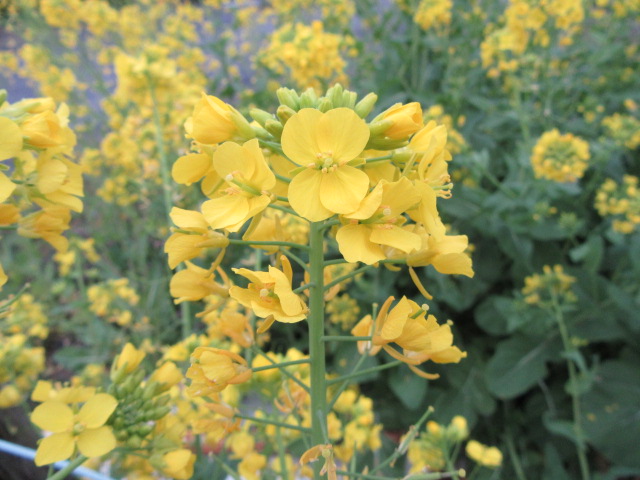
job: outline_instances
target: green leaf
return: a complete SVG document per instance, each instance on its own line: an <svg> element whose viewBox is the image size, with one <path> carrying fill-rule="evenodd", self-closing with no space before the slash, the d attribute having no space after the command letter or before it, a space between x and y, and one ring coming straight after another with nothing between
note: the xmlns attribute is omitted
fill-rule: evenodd
<svg viewBox="0 0 640 480"><path fill-rule="evenodd" d="M577 436L576 438L574 423L571 421L554 418L551 412L547 411L543 416L543 423L550 432L555 434L566 438L577 444Z"/></svg>
<svg viewBox="0 0 640 480"><path fill-rule="evenodd" d="M640 445L640 412L638 401L640 397L640 356L635 353L623 355L620 359L604 362L600 367L592 390L582 397L584 417L583 426L591 443L617 466L640 469L640 455L638 455L638 445Z"/></svg>
<svg viewBox="0 0 640 480"><path fill-rule="evenodd" d="M563 463L556 446L549 442L544 445L545 466L542 478L558 480L571 480L571 478L563 467Z"/></svg>
<svg viewBox="0 0 640 480"><path fill-rule="evenodd" d="M514 398L528 390L547 374L546 362L550 355L548 340L543 341L539 339L521 336L517 336L500 343L495 354L487 364L486 374L489 391L499 398L504 399Z"/></svg>
<svg viewBox="0 0 640 480"><path fill-rule="evenodd" d="M401 402L404 406L411 410L415 410L424 404L424 400L427 390L428 384L427 380L416 375L409 369L403 368L392 372L388 382L391 389L395 395Z"/></svg>

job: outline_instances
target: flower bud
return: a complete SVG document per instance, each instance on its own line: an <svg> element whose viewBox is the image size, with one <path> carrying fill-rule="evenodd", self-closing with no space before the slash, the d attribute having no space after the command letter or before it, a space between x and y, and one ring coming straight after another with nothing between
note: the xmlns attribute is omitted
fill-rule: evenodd
<svg viewBox="0 0 640 480"><path fill-rule="evenodd" d="M364 119L370 114L374 107L377 101L378 97L375 93L369 93L355 105L354 110L360 117Z"/></svg>
<svg viewBox="0 0 640 480"><path fill-rule="evenodd" d="M313 88L309 88L300 96L300 100L299 104L301 109L304 108L315 108L318 102L318 98L316 93Z"/></svg>
<svg viewBox="0 0 640 480"><path fill-rule="evenodd" d="M277 116L280 120L283 125L285 125L289 118L296 114L296 111L291 108L288 106L284 105L280 105L277 110L276 114Z"/></svg>
<svg viewBox="0 0 640 480"><path fill-rule="evenodd" d="M281 106L285 106L295 111L297 111L300 107L300 99L298 95L294 90L285 88L279 88L276 92L277 97L281 104Z"/></svg>
<svg viewBox="0 0 640 480"><path fill-rule="evenodd" d="M274 137L279 140L281 137L283 129L283 126L281 122L276 120L268 120L265 125L265 129Z"/></svg>
<svg viewBox="0 0 640 480"><path fill-rule="evenodd" d="M382 114L382 119L392 121L392 125L384 132L385 136L391 139L396 140L406 139L414 133L418 131L423 125L422 110L420 104L416 102L413 102L405 105L397 104L391 107Z"/></svg>
<svg viewBox="0 0 640 480"><path fill-rule="evenodd" d="M322 97L318 103L318 109L322 112L324 113L334 108L335 106L333 102L328 98L326 97Z"/></svg>
<svg viewBox="0 0 640 480"><path fill-rule="evenodd" d="M254 108L249 111L249 115L259 124L264 127L267 121L274 120L274 116L270 113L258 108Z"/></svg>

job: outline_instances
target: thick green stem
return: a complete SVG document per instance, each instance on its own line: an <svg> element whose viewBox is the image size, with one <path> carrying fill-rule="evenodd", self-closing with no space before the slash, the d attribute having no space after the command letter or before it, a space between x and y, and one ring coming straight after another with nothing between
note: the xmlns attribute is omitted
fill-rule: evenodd
<svg viewBox="0 0 640 480"><path fill-rule="evenodd" d="M570 394L572 398L572 403L574 426L574 430L576 438L576 447L581 473L582 480L590 480L590 475L588 461L586 457L586 445L581 419L581 407L579 394L576 390L577 380L577 373L575 363L569 358L567 358L567 365L569 374L570 390ZM567 354L575 349L571 344L569 333L566 325L564 321L564 317L556 296L552 296L552 305L556 322L558 326L562 340L564 349Z"/></svg>
<svg viewBox="0 0 640 480"><path fill-rule="evenodd" d="M328 442L325 437L327 412L326 389L327 389L325 355L325 343L323 339L325 328L324 295L324 254L323 250L324 244L322 222L313 222L310 227L310 251L309 255L310 285L309 315L308 319L309 333L310 378L311 390L311 418L312 422L311 435L311 445L318 445ZM320 462L315 462L319 465L314 465L314 477L317 480L321 478L319 472L321 468Z"/></svg>

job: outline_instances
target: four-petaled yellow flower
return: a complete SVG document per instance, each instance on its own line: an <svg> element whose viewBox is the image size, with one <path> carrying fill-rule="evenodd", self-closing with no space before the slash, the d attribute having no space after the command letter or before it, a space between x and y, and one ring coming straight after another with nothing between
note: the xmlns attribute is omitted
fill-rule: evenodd
<svg viewBox="0 0 640 480"><path fill-rule="evenodd" d="M213 167L220 177L227 185L222 194L205 202L202 206L202 212L206 220L213 229L226 229L232 232L237 232L247 220L264 210L272 200L268 191L276 185L275 176L268 166L256 139L248 141L242 146L232 142L227 142L218 147L213 156Z"/></svg>
<svg viewBox="0 0 640 480"><path fill-rule="evenodd" d="M363 201L356 211L342 217L351 223L341 226L336 235L336 239L341 253L348 262L362 262L370 265L387 257L382 247L391 247L406 253L419 249L421 245L420 236L402 227L407 219L402 215L405 211L414 206L420 201L420 196L411 183L406 177L402 177L399 181L395 182L380 181L373 190Z"/></svg>
<svg viewBox="0 0 640 480"><path fill-rule="evenodd" d="M42 439L36 452L35 463L39 466L54 463L71 457L77 447L81 454L87 457L96 457L104 455L114 449L116 445L116 440L111 427L104 425L117 406L117 400L110 395L102 393L91 397L76 414L68 405L58 401L47 401L35 408L31 416L32 422L43 430L52 432L52 434Z"/></svg>
<svg viewBox="0 0 640 480"><path fill-rule="evenodd" d="M356 210L368 191L369 185L369 178L364 172L353 165L358 163L357 157L363 152L370 135L367 125L353 110L346 108L337 108L324 113L316 109L304 108L294 115L287 121L282 134L281 142L284 153L296 164L306 168L293 177L288 189L288 199L293 209L300 215L313 222L324 220L335 214L346 214Z"/></svg>
<svg viewBox="0 0 640 480"><path fill-rule="evenodd" d="M234 272L250 280L248 287L244 288L234 286L230 288L229 295L247 308L251 308L256 315L262 318L273 316L275 320L286 323L293 323L303 320L307 315L307 308L303 301L292 291L292 274L291 267L286 257L281 257L283 265L283 271L269 265L268 272L256 272L243 268L238 269L234 268Z"/></svg>
<svg viewBox="0 0 640 480"><path fill-rule="evenodd" d="M192 384L187 389L188 394L193 397L202 396L210 396L225 389L229 384L239 384L251 379L252 372L245 359L230 351L209 347L197 347L191 356L192 365L187 369L186 377L192 380Z"/></svg>

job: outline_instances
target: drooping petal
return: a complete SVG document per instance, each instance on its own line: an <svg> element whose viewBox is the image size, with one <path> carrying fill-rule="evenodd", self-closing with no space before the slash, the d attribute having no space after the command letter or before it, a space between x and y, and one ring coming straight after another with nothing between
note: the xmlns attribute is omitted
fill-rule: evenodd
<svg viewBox="0 0 640 480"><path fill-rule="evenodd" d="M31 416L31 421L41 429L55 433L70 431L73 427L74 415L70 407L61 402L53 401L47 401L35 408Z"/></svg>
<svg viewBox="0 0 640 480"><path fill-rule="evenodd" d="M79 422L83 424L86 428L91 429L97 428L104 425L115 409L118 403L114 397L108 394L102 393L96 395L87 401L80 410L77 417Z"/></svg>
<svg viewBox="0 0 640 480"><path fill-rule="evenodd" d="M341 253L347 262L353 263L360 262L370 265L386 258L385 254L380 247L369 240L371 230L367 227L363 225L345 225L340 228L335 236Z"/></svg>
<svg viewBox="0 0 640 480"><path fill-rule="evenodd" d="M40 440L34 461L37 466L46 465L67 459L72 455L75 449L75 444L73 436L70 432L66 432L62 433L56 433Z"/></svg>
<svg viewBox="0 0 640 480"><path fill-rule="evenodd" d="M213 229L229 228L247 219L247 215L249 207L247 198L239 194L237 195L227 195L209 200L203 203L201 209L206 220Z"/></svg>
<svg viewBox="0 0 640 480"><path fill-rule="evenodd" d="M269 273L274 277L275 281L274 293L278 296L283 312L288 315L298 315L302 313L304 309L304 307L300 299L292 290L290 281L283 272L270 266L269 269Z"/></svg>
<svg viewBox="0 0 640 480"><path fill-rule="evenodd" d="M170 217L174 224L183 229L196 229L206 231L209 226L203 216L200 212L173 207L170 213Z"/></svg>
<svg viewBox="0 0 640 480"><path fill-rule="evenodd" d="M318 142L317 135L317 125L324 114L318 110L309 108L301 109L301 110L290 118L285 125L282 133L281 140L283 151L287 157L297 164L303 166L316 163L317 159L316 154L321 152Z"/></svg>
<svg viewBox="0 0 640 480"><path fill-rule="evenodd" d="M321 173L321 180L319 192L322 205L327 209L333 213L346 214L354 211L358 208L368 191L369 184L369 180L366 174L362 171L354 167L346 165L339 167L333 171L326 173Z"/></svg>
<svg viewBox="0 0 640 480"><path fill-rule="evenodd" d="M288 194L288 198L292 208L301 216L313 222L321 221L332 216L333 212L324 206L320 199L320 189L323 178L322 172L314 169L304 170L294 177L289 185Z"/></svg>
<svg viewBox="0 0 640 480"><path fill-rule="evenodd" d="M420 248L421 244L421 240L420 236L394 225L380 225L372 228L370 239L371 242L389 246L403 251L407 253Z"/></svg>
<svg viewBox="0 0 640 480"><path fill-rule="evenodd" d="M363 220L370 218L374 214L381 204L383 192L383 187L386 182L387 181L381 180L368 195L367 194L359 206L358 209L351 213L345 214L345 217L354 219Z"/></svg>
<svg viewBox="0 0 640 480"><path fill-rule="evenodd" d="M0 161L16 156L21 151L23 143L23 136L20 127L13 121L5 117L0 117Z"/></svg>
<svg viewBox="0 0 640 480"><path fill-rule="evenodd" d="M116 439L112 431L112 428L108 426L104 426L97 428L88 429L79 434L77 440L78 450L84 455L89 458L102 456L114 449L116 446Z"/></svg>
<svg viewBox="0 0 640 480"><path fill-rule="evenodd" d="M369 129L365 121L358 116L354 111L348 108L338 108L327 111L320 119L317 128L317 144L320 149L316 152L332 152L333 159L334 163L341 165L353 159L362 153L369 139L370 134Z"/></svg>
<svg viewBox="0 0 640 480"><path fill-rule="evenodd" d="M251 156L246 154L244 147L234 142L226 142L219 146L213 155L213 167L221 178L225 178L228 175L236 171L241 173L245 178L249 178L254 174L255 166L251 160ZM246 143L258 145L257 138Z"/></svg>
<svg viewBox="0 0 640 480"><path fill-rule="evenodd" d="M384 340L391 341L395 339L401 335L409 316L412 312L412 307L406 297L402 297L398 303L389 313L384 322L381 332L381 336Z"/></svg>
<svg viewBox="0 0 640 480"><path fill-rule="evenodd" d="M444 274L460 274L472 278L474 275L471 258L467 255L463 253L449 253L451 254L438 255L432 260L432 264L437 271Z"/></svg>
<svg viewBox="0 0 640 480"><path fill-rule="evenodd" d="M38 178L36 184L36 186L41 193L46 194L56 191L60 188L67 177L68 169L64 162L56 159L49 159L49 160L39 163L38 170Z"/></svg>
<svg viewBox="0 0 640 480"><path fill-rule="evenodd" d="M211 167L212 165L212 160L210 155L204 154L191 153L180 157L177 159L172 168L172 178L179 184L189 185L202 179Z"/></svg>

